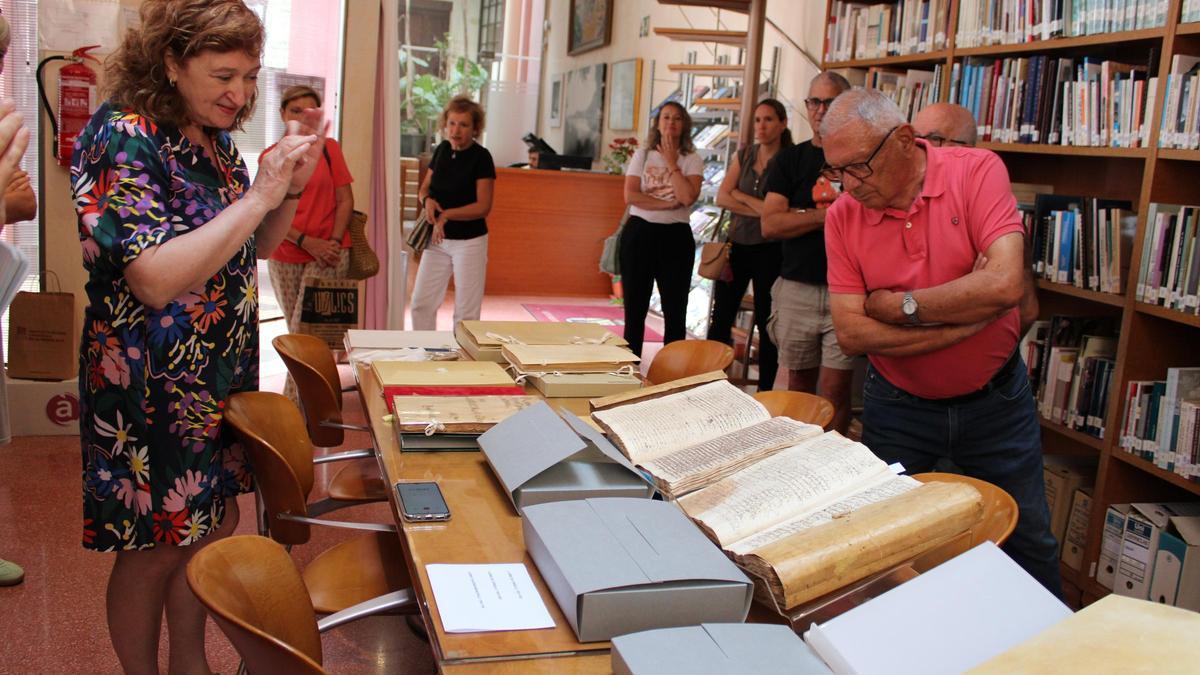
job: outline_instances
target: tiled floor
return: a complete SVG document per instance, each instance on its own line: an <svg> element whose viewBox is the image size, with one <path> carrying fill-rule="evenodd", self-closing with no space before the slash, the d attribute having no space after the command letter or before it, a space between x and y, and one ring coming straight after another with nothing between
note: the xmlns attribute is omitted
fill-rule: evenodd
<svg viewBox="0 0 1200 675"><path fill-rule="evenodd" d="M24 565L27 577L23 585L0 589L0 673L116 673L120 670L108 639L103 593L114 556L87 551L80 546L80 462L77 437L20 437L0 449L0 555ZM372 617L335 630L322 637L326 665L337 673L430 673L436 670L427 645L411 634L400 617ZM580 303L580 298L508 297L485 300L483 319L526 320L530 318L521 303ZM268 344L283 328L282 321L263 324L263 389L282 391L284 368ZM212 622L208 626L209 666L221 673L235 673L238 662L235 652ZM315 527L312 541L292 551L301 568L318 553L348 535ZM391 521L385 505L367 505L336 512L331 517L359 520ZM349 396L345 412L351 423L363 419L357 397ZM346 449L371 443L366 433L348 432ZM451 298L440 312L439 325L448 328L452 313ZM240 498L241 512L251 514L254 502L249 495ZM237 533L252 533L252 521L243 517ZM645 355L647 363L661 345L647 342ZM165 631L160 656L160 668L166 672ZM318 491L323 490L325 476L318 473Z"/></svg>

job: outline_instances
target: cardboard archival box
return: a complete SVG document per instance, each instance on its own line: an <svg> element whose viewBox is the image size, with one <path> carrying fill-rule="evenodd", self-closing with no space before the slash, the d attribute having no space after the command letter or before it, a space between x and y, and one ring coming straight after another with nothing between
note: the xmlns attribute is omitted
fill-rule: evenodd
<svg viewBox="0 0 1200 675"><path fill-rule="evenodd" d="M547 398L567 398L574 397L589 398L606 396L640 388L643 382L635 375L629 374L595 373L546 373L536 375L530 374L528 380Z"/></svg>
<svg viewBox="0 0 1200 675"><path fill-rule="evenodd" d="M1095 468L1093 464L1056 456L1046 456L1044 460L1044 488L1051 519L1051 529L1058 543L1058 553L1062 552L1067 532L1073 497L1076 489L1092 485Z"/></svg>
<svg viewBox="0 0 1200 675"><path fill-rule="evenodd" d="M601 434L581 419L566 411L561 418L545 401L539 401L510 416L479 436L478 443L494 473L517 510L531 505L554 501L592 497L613 497L650 498L655 492L653 485Z"/></svg>
<svg viewBox="0 0 1200 675"><path fill-rule="evenodd" d="M1119 594L1140 599L1147 599L1161 533L1166 529L1171 517L1182 515L1192 516L1200 515L1200 503L1134 503L1126 520L1121 549L1112 591Z"/></svg>
<svg viewBox="0 0 1200 675"><path fill-rule="evenodd" d="M460 346L475 360L502 363L506 362L501 352L503 345L510 342L531 345L546 345L569 344L582 341L624 346L628 344L622 337L599 325L586 323L522 321L492 321L466 320L455 325L454 334Z"/></svg>
<svg viewBox="0 0 1200 675"><path fill-rule="evenodd" d="M1120 556L1124 530L1127 517L1131 508L1130 504L1113 504L1106 509L1104 520L1099 558L1094 575L1098 583L1107 589L1112 589Z"/></svg>
<svg viewBox="0 0 1200 675"><path fill-rule="evenodd" d="M1071 505L1071 510L1066 535L1062 544L1062 550L1061 559L1064 564L1075 570L1081 569L1086 542L1092 502L1090 491L1087 487L1075 490Z"/></svg>
<svg viewBox="0 0 1200 675"><path fill-rule="evenodd" d="M621 634L656 628L745 621L753 593L752 583L674 504L646 499L609 498L565 501L534 505L523 509L523 536L528 551L580 642L604 641Z"/></svg>
<svg viewBox="0 0 1200 675"><path fill-rule="evenodd" d="M1170 517L1166 529L1160 535L1159 542L1149 594L1149 600L1200 612L1200 516L1177 516Z"/></svg>
<svg viewBox="0 0 1200 675"><path fill-rule="evenodd" d="M618 636L612 639L612 668L615 675L724 675L728 673L753 673L757 675L823 675L833 673L788 626L767 624L711 624L652 630Z"/></svg>
<svg viewBox="0 0 1200 675"><path fill-rule="evenodd" d="M40 381L17 379L7 379L7 394L10 416L12 436L75 435L79 434L79 421L80 411L78 377L62 381Z"/></svg>

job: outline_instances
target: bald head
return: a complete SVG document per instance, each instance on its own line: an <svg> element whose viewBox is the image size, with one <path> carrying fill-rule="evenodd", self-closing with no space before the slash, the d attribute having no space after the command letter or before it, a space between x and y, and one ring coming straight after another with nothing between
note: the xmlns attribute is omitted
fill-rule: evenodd
<svg viewBox="0 0 1200 675"><path fill-rule="evenodd" d="M977 131L976 122L969 109L957 104L941 102L924 107L918 114L912 124L918 136L937 136L947 140L947 144L973 146L977 143Z"/></svg>

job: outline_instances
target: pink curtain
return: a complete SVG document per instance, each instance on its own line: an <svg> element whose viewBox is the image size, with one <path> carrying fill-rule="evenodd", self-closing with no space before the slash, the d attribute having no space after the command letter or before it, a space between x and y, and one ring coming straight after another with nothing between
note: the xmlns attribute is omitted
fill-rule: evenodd
<svg viewBox="0 0 1200 675"><path fill-rule="evenodd" d="M403 328L403 313L399 316L400 326L389 326L389 305L395 303L402 309L406 298L388 298L393 287L389 287L389 233L400 233L399 200L399 77L397 21L398 17L398 0L381 0L377 58L377 71L374 106L371 183L368 238L380 259L381 265L379 273L366 282L364 310L364 327L370 329ZM405 274L407 270L395 270L399 274Z"/></svg>

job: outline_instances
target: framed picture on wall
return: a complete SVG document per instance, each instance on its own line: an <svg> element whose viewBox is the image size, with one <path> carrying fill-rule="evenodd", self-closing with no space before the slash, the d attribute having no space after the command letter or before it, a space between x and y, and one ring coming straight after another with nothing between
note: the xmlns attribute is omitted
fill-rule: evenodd
<svg viewBox="0 0 1200 675"><path fill-rule="evenodd" d="M557 74L552 76L550 86L550 106L548 122L551 128L557 128L561 127L562 119L562 74Z"/></svg>
<svg viewBox="0 0 1200 675"><path fill-rule="evenodd" d="M610 80L610 91L608 111L608 124L610 129L616 131L637 131L640 107L642 59L636 58L613 63L611 67Z"/></svg>
<svg viewBox="0 0 1200 675"><path fill-rule="evenodd" d="M591 157L596 160L600 157L606 64L600 63L567 72L564 77L564 101L563 105L564 133L564 147L563 154Z"/></svg>
<svg viewBox="0 0 1200 675"><path fill-rule="evenodd" d="M570 0L570 25L568 51L568 55L576 55L608 45L611 41L614 0Z"/></svg>

